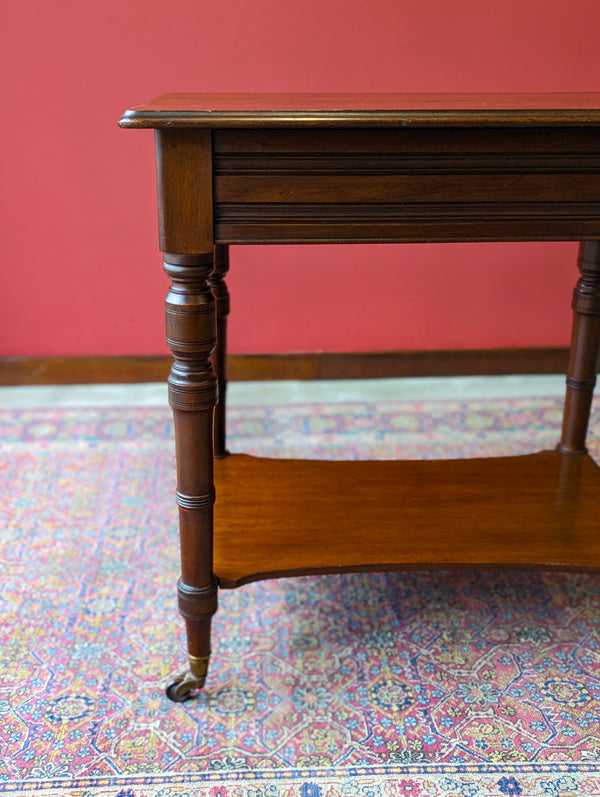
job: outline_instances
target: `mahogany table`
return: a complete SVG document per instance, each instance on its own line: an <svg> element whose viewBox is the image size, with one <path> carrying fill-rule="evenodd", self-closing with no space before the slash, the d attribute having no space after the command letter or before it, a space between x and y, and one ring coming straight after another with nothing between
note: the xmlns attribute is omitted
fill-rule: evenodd
<svg viewBox="0 0 600 797"><path fill-rule="evenodd" d="M596 570L600 568L600 470L586 452L585 442L600 347L600 94L500 95L321 95L169 94L123 114L122 128L155 128L161 250L172 285L166 300L167 340L174 357L168 388L175 421L182 571L178 586L179 606L187 627L189 670L166 689L172 700L185 700L205 683L210 651L210 624L220 588L232 588L256 579L300 574L412 568L488 567ZM580 240L579 278L573 297L574 320L562 433L557 449L520 457L443 461L344 462L277 460L227 454L225 443L225 372L228 248L230 244L374 242L530 241Z"/></svg>

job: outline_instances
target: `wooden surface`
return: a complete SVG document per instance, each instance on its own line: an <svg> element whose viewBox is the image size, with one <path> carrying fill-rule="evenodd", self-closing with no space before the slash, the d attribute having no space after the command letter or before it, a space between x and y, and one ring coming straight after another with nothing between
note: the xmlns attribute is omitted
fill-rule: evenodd
<svg viewBox="0 0 600 797"><path fill-rule="evenodd" d="M212 252L213 242L212 187L212 140L210 132L205 130L195 131L183 129L164 134L159 131L156 135L158 207L159 211L159 234L161 250L166 253L175 253L178 255ZM185 261L178 258L178 264L183 265Z"/></svg>
<svg viewBox="0 0 600 797"><path fill-rule="evenodd" d="M444 377L474 375L559 374L564 373L568 362L568 347L521 348L413 351L351 352L319 352L255 355L233 355L228 358L229 378L234 381L279 380L312 380L371 379L440 376Z"/></svg>
<svg viewBox="0 0 600 797"><path fill-rule="evenodd" d="M227 355L227 367L229 381L352 379L370 379L427 376L526 374L551 374L564 373L568 360L568 347L526 347L522 348L413 351L352 352L314 352L243 355ZM0 386L103 383L137 383L166 381L173 359L169 356L141 356L97 356L0 358Z"/></svg>
<svg viewBox="0 0 600 797"><path fill-rule="evenodd" d="M214 562L221 587L232 587L261 578L315 573L416 568L483 567L600 570L600 516L598 512L600 469L589 457L564 456L552 451L527 456L474 460L391 462L347 462L276 460L234 455L215 463L216 488Z"/></svg>
<svg viewBox="0 0 600 797"><path fill-rule="evenodd" d="M259 125L294 126L367 126L430 125L433 119L446 125L517 124L600 124L600 93L579 93L451 94L364 93L352 94L236 94L169 93L161 95L145 105L137 106L125 112L120 122L122 127L234 127Z"/></svg>
<svg viewBox="0 0 600 797"><path fill-rule="evenodd" d="M125 113L120 122L123 127L156 127L161 243L164 252L174 254L206 254L214 244L572 240L600 237L600 94L486 95L219 95L169 94Z"/></svg>
<svg viewBox="0 0 600 797"><path fill-rule="evenodd" d="M479 128L446 126L443 115L432 129L402 126L364 129L217 129L213 131L213 197L215 242L223 244L282 243L508 241L525 240L573 240L600 235L600 129L585 127L522 127L518 124ZM163 131L173 136L177 131Z"/></svg>
<svg viewBox="0 0 600 797"><path fill-rule="evenodd" d="M175 359L168 385L175 418L182 573L178 588L180 610L186 621L191 667L210 653L210 619L216 608L216 576L222 586L232 587L257 578L348 570L445 567L524 567L600 569L599 520L600 470L583 452L600 346L600 94L586 95L211 95L170 95L123 115L122 127L156 127L160 234L166 271L173 283L167 299L167 340ZM259 460L241 455L213 461L212 412L218 396L209 360L215 345L215 312L209 282L215 251L230 244L487 241L580 240L580 279L573 298L574 322L567 381L567 402L559 451L525 457L470 461L369 463ZM527 290L534 308L545 286L530 284L525 274L514 290ZM213 357L219 382L225 383L223 350ZM213 472L218 500L213 528ZM221 417L218 435L220 453L225 444ZM201 683L186 679L184 692Z"/></svg>

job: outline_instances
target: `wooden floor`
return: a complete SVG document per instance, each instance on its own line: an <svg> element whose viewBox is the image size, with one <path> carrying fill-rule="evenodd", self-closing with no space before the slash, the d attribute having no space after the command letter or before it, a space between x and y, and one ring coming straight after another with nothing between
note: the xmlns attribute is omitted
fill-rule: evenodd
<svg viewBox="0 0 600 797"><path fill-rule="evenodd" d="M564 456L552 450L525 456L467 460L370 462L277 460L235 454L215 463L217 502L215 509L215 571L222 587L234 587L257 579L313 573L424 568L483 567L600 570L600 517L597 511L600 488L600 469L590 457Z"/></svg>

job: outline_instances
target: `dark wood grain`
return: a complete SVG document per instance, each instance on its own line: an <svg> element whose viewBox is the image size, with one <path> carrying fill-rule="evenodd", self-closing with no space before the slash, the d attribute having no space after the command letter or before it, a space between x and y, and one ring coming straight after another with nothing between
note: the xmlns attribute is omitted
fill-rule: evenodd
<svg viewBox="0 0 600 797"><path fill-rule="evenodd" d="M191 127L304 127L333 126L338 127L433 126L495 125L526 126L556 124L567 125L600 124L600 93L510 94L412 94L384 93L354 94L222 94L173 93L161 95L149 103L126 111L120 121L121 127L156 128Z"/></svg>
<svg viewBox="0 0 600 797"><path fill-rule="evenodd" d="M291 243L465 241L568 240L596 234L600 226L600 135L585 127L567 132L561 128L513 128L509 136L502 129L445 128L442 124L436 129L317 130L213 131L215 239L222 243L286 242Z"/></svg>
<svg viewBox="0 0 600 797"><path fill-rule="evenodd" d="M211 615L216 607L216 577L227 587L258 578L344 570L410 567L530 567L600 570L599 520L600 470L583 452L600 345L600 94L492 95L186 95L167 95L123 115L122 127L156 127L161 246L172 285L167 302L167 338L175 359L169 382L175 417L182 562L179 608L186 619L191 672L169 694L177 700L204 682L195 675L208 660ZM214 249L234 243L582 240L579 282L576 287L565 418L559 450L526 457L469 461L394 463L262 461L239 455L217 461L218 496L213 575L213 409L217 398L209 358L214 348L214 300L208 286ZM224 295L224 264L212 279L218 295ZM222 351L216 357L219 371L225 369ZM533 302L543 285L529 288Z"/></svg>
<svg viewBox="0 0 600 797"><path fill-rule="evenodd" d="M286 174L285 178L271 174L228 176L217 176L215 183L215 203L251 203L256 206L265 203L322 205L358 204L366 207L384 205L388 214L395 203L401 204L404 210L407 202L434 203L450 203L461 208L471 203L511 203L510 208L514 215L520 204L532 203L541 204L555 201L558 195L562 203L597 203L600 199L597 171L590 174L556 173L533 174L524 169L514 173L496 173L493 169L485 174L486 180L481 180L481 174L462 173L429 175L394 174L391 170L386 174L353 174L352 163L347 163L347 172L342 175ZM263 169L267 173L269 161L265 161Z"/></svg>
<svg viewBox="0 0 600 797"><path fill-rule="evenodd" d="M347 155L354 155L354 168L371 170L374 165L383 167L380 155L388 157L394 170L413 169L430 173L444 164L438 159L452 156L450 163L458 165L469 163L474 170L487 168L492 163L497 169L503 166L496 156L503 151L505 169L511 169L526 164L532 168L544 167L549 156L556 158L566 151L570 159L579 152L581 166L586 169L595 161L598 150L598 125L586 125L575 128L558 126L540 127L515 126L508 137L503 127L447 127L442 124L416 130L410 127L341 129L335 128L310 129L296 128L227 129L215 128L213 138L214 163L218 171L224 171L230 163L234 170L250 169L267 151L271 155L276 169L287 169L290 162L327 172L343 170ZM286 159L277 160L278 155Z"/></svg>
<svg viewBox="0 0 600 797"><path fill-rule="evenodd" d="M585 454L587 450L585 444L600 355L600 241L585 241L580 246L578 264L581 275L574 290L572 303L573 313L573 327L569 361L567 371L567 383L561 439L558 449L567 454Z"/></svg>
<svg viewBox="0 0 600 797"><path fill-rule="evenodd" d="M227 369L227 322L230 310L230 300L229 293L226 283L226 276L229 269L229 250L227 246L216 246L214 270L209 279L209 284L215 298L217 315L217 339L215 351L212 360L218 383L218 401L215 409L214 428L214 456L220 458L226 455L226 400L228 376Z"/></svg>
<svg viewBox="0 0 600 797"><path fill-rule="evenodd" d="M213 425L214 409L217 402L217 380L210 359L216 344L215 300L208 282L214 263L213 252L198 256L165 254L165 270L172 283L165 301L167 342L174 358L168 381L169 402L173 410L177 469L177 483L176 498L179 509L181 564L181 577L178 583L178 606L186 624L188 649L191 660L207 662L210 655L210 635L211 619L217 608L217 587L212 565L213 535L212 531L214 494L213 471ZM164 231L167 240L174 240L168 227ZM184 235L181 240L192 240Z"/></svg>
<svg viewBox="0 0 600 797"><path fill-rule="evenodd" d="M212 171L212 139L209 131L193 131L192 130L156 131L156 154L160 247L163 252L178 255L192 254L197 255L213 252Z"/></svg>

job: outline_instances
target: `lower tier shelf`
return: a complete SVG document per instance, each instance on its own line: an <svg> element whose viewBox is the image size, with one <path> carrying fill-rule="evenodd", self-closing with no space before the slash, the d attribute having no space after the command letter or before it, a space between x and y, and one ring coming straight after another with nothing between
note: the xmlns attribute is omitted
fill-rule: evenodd
<svg viewBox="0 0 600 797"><path fill-rule="evenodd" d="M222 587L231 588L258 579L308 574L402 569L465 568L529 568L587 570L600 570L600 469L589 456L567 456L552 450L526 456L465 460L403 461L314 461L267 459L235 454L215 462L216 491L214 556L215 572Z"/></svg>

